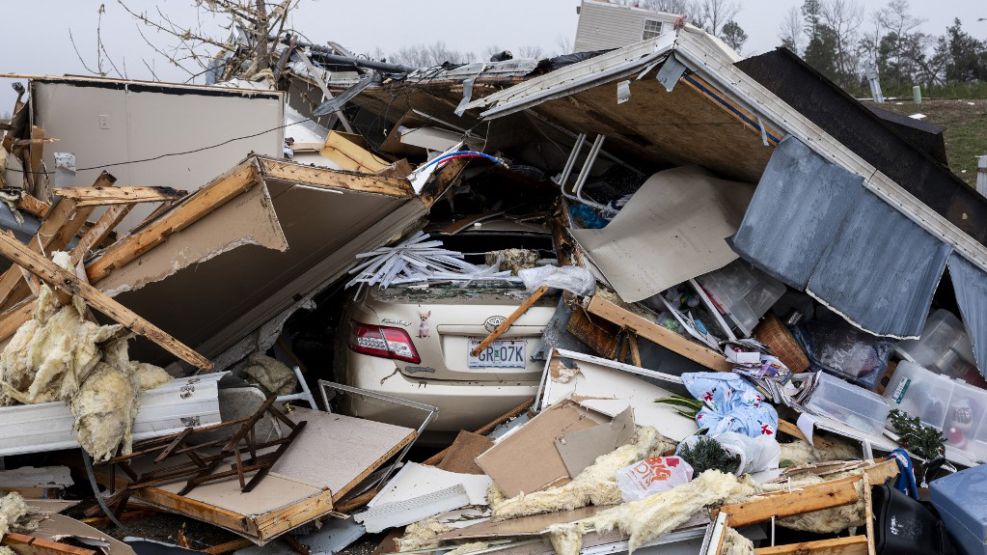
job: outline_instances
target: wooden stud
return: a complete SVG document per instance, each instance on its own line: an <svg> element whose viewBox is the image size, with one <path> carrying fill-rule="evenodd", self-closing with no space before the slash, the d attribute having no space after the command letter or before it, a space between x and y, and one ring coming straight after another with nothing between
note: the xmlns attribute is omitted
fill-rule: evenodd
<svg viewBox="0 0 987 555"><path fill-rule="evenodd" d="M754 550L755 555L867 555L866 536L854 536L813 541L769 547L758 548Z"/></svg>
<svg viewBox="0 0 987 555"><path fill-rule="evenodd" d="M175 200L185 196L184 192L165 187L142 187L138 186L120 187L106 187L95 186L91 187L71 187L54 189L54 195L75 200L78 206L98 206L124 204L135 204L151 202L161 202Z"/></svg>
<svg viewBox="0 0 987 555"><path fill-rule="evenodd" d="M476 357L485 349L504 333L522 316L549 290L548 286L542 285L536 290L526 299L499 325L472 350L471 354Z"/></svg>
<svg viewBox="0 0 987 555"><path fill-rule="evenodd" d="M25 191L15 204L18 209L34 216L40 219L44 219L51 208L51 204L41 200Z"/></svg>
<svg viewBox="0 0 987 555"><path fill-rule="evenodd" d="M872 503L871 483L868 476L865 472L862 476L862 484L865 513L865 525L867 544L867 551L868 555L876 555L875 542L874 521Z"/></svg>
<svg viewBox="0 0 987 555"><path fill-rule="evenodd" d="M77 294L85 300L88 305L98 310L125 327L147 338L181 359L199 368L208 369L212 367L212 363L207 359L165 332L95 288L81 280L73 273L60 268L51 261L22 244L10 234L2 233L0 237L0 253L16 264L23 267L53 287L70 294Z"/></svg>
<svg viewBox="0 0 987 555"><path fill-rule="evenodd" d="M586 310L590 313L627 329L642 337L706 367L714 370L728 372L732 370L732 366L723 355L705 346L692 341L640 315L634 313L598 295L594 295L587 303Z"/></svg>
<svg viewBox="0 0 987 555"><path fill-rule="evenodd" d="M54 541L46 538L13 532L7 532L2 539L2 545L9 548L18 555L97 555L96 551L64 543Z"/></svg>
<svg viewBox="0 0 987 555"><path fill-rule="evenodd" d="M860 475L808 486L788 492L773 493L735 504L720 507L720 510L728 514L727 525L734 528L769 520L773 517L785 517L848 504L856 502L859 498L855 484L860 480Z"/></svg>
<svg viewBox="0 0 987 555"><path fill-rule="evenodd" d="M627 341L630 347L630 352L631 360L633 365L638 367L642 367L642 361L638 343L636 337L633 333L629 333L627 337Z"/></svg>
<svg viewBox="0 0 987 555"><path fill-rule="evenodd" d="M406 179L401 179L385 176L313 167L290 162L258 157L257 160L260 166L263 177L293 183L302 183L308 186L373 193L402 198L408 197L414 194L410 184Z"/></svg>
<svg viewBox="0 0 987 555"><path fill-rule="evenodd" d="M238 538L203 549L202 551L210 555L223 555L230 552L255 545L251 541L245 538Z"/></svg>
<svg viewBox="0 0 987 555"><path fill-rule="evenodd" d="M83 261L90 251L102 242L125 217L133 209L133 205L116 205L108 208L90 228L84 233L70 253L70 257L73 267Z"/></svg>

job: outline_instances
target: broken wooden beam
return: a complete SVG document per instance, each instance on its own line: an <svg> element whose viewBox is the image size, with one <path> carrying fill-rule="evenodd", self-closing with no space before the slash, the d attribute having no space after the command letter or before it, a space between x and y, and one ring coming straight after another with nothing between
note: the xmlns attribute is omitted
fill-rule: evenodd
<svg viewBox="0 0 987 555"><path fill-rule="evenodd" d="M208 369L212 367L212 363L207 359L162 330L79 278L75 274L60 267L50 260L28 248L8 233L0 233L0 253L15 264L24 268L51 286L64 292L82 297L88 305L103 313L126 328L145 337L181 359L199 368Z"/></svg>
<svg viewBox="0 0 987 555"><path fill-rule="evenodd" d="M93 209L92 207L79 207L75 200L63 199L50 210L32 239L27 244L34 252L45 253L63 249L69 244L85 223ZM9 268L0 277L0 309L5 310L30 295L30 290L22 278L20 271L15 268ZM112 175L104 172L96 179L96 186L111 187L116 180Z"/></svg>
<svg viewBox="0 0 987 555"><path fill-rule="evenodd" d="M659 324L620 306L598 294L590 297L585 309L591 314L613 323L632 332L639 336L708 368L719 371L728 372L732 370L732 366L723 355L703 345L690 340Z"/></svg>
<svg viewBox="0 0 987 555"><path fill-rule="evenodd" d="M862 535L811 541L793 544L780 545L769 547L758 548L754 550L754 555L864 555L868 554L867 545L867 537Z"/></svg>
<svg viewBox="0 0 987 555"><path fill-rule="evenodd" d="M161 202L175 200L185 196L185 192L168 187L129 186L125 187L104 187L96 185L91 187L77 187L55 188L54 194L63 198L75 200L78 206L97 206L127 204L135 204L151 202Z"/></svg>
<svg viewBox="0 0 987 555"><path fill-rule="evenodd" d="M2 545L9 548L18 555L98 555L95 550L75 546L70 544L58 542L46 538L14 532L7 532L2 539Z"/></svg>
<svg viewBox="0 0 987 555"><path fill-rule="evenodd" d="M477 356L498 338L502 335L542 297L549 289L547 285L542 285L527 298L486 337L472 350L471 355Z"/></svg>

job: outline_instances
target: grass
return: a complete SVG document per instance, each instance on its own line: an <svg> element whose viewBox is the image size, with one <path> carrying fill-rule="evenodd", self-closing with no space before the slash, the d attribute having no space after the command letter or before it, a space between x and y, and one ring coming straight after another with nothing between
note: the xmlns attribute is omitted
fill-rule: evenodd
<svg viewBox="0 0 987 555"><path fill-rule="evenodd" d="M935 99L916 104L912 102L888 101L880 107L905 115L921 113L927 116L925 120L945 127L944 136L948 162L951 170L971 186L975 186L977 169L976 156L987 154L987 99L956 100L952 99Z"/></svg>

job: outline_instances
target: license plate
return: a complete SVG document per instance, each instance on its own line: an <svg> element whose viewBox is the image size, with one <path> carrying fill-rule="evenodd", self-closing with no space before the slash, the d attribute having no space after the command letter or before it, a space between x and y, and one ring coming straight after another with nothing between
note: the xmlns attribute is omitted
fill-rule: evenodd
<svg viewBox="0 0 987 555"><path fill-rule="evenodd" d="M525 368L527 359L526 354L526 340L497 340L493 342L476 356L471 355L473 351L483 340L479 338L469 338L467 360L469 368Z"/></svg>

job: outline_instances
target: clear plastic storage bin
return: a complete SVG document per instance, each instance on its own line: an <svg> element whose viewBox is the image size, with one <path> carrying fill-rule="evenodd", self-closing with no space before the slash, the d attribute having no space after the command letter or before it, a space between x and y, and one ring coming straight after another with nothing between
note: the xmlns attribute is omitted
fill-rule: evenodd
<svg viewBox="0 0 987 555"><path fill-rule="evenodd" d="M717 305L745 335L749 336L763 315L779 300L786 290L785 286L742 260L737 260L721 269L704 275L698 278L699 283Z"/></svg>
<svg viewBox="0 0 987 555"><path fill-rule="evenodd" d="M968 380L969 376L978 374L970 340L961 321L948 310L938 309L929 316L920 339L899 342L896 350L901 357L931 371L961 379Z"/></svg>
<svg viewBox="0 0 987 555"><path fill-rule="evenodd" d="M987 412L987 391L934 372L908 361L901 361L883 394L891 406L920 419L924 424L941 430L948 444L963 451L979 461L987 461L987 424L984 417Z"/></svg>
<svg viewBox="0 0 987 555"><path fill-rule="evenodd" d="M854 428L878 435L882 435L890 408L887 401L880 395L837 377L821 372L818 385L805 404L808 409L840 421Z"/></svg>

